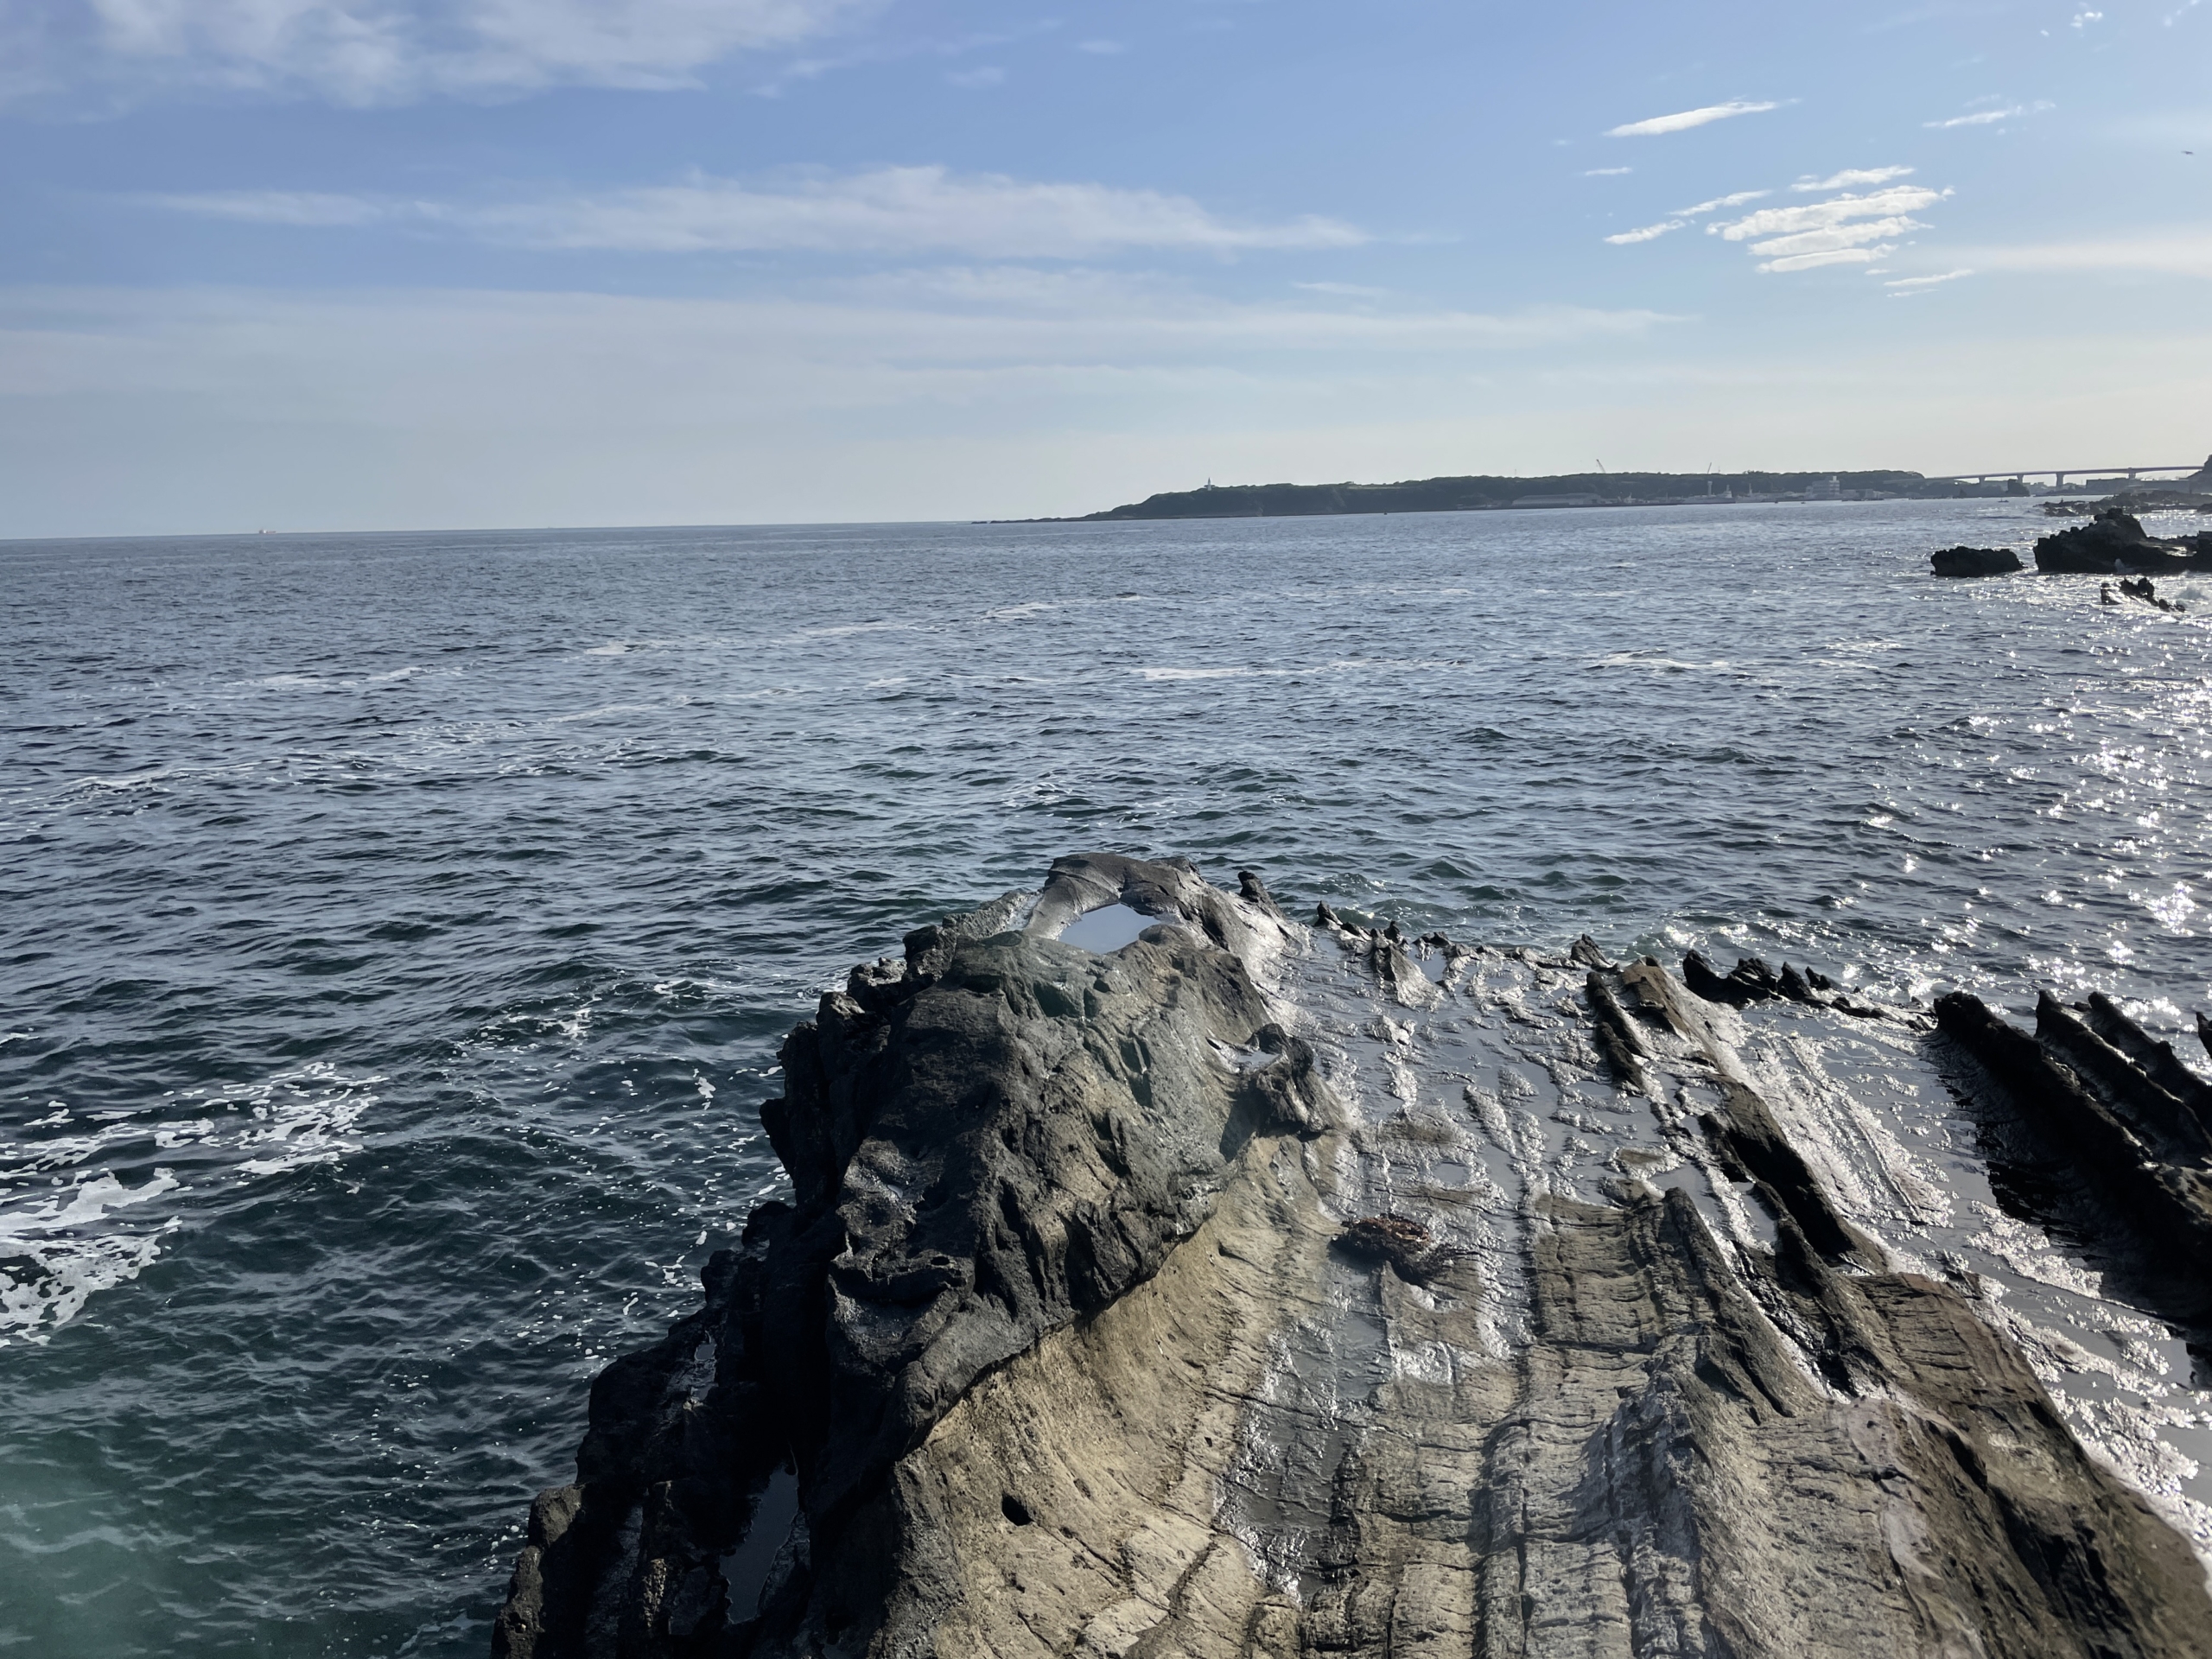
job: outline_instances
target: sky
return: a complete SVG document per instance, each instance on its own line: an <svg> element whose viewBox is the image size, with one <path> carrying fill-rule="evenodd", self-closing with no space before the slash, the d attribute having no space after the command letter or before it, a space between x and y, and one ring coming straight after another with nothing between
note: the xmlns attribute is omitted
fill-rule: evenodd
<svg viewBox="0 0 2212 1659"><path fill-rule="evenodd" d="M1078 513L1198 484L1615 470L1976 469L2183 463L2212 449L2212 6L2203 0L1835 4L1139 0L1056 10L1006 0L0 0L0 537L559 525L888 521Z"/></svg>

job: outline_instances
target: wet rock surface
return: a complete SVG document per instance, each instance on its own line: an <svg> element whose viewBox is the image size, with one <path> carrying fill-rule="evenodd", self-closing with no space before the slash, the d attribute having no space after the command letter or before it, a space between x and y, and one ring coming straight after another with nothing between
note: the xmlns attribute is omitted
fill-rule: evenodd
<svg viewBox="0 0 2212 1659"><path fill-rule="evenodd" d="M2190 1497L2080 1435L2096 1414L2053 1389L2056 1322L2097 1315L1997 1284L2003 1217L1959 1224L1974 1198L1904 1142L1904 1101L1937 1082L1942 1038L1920 1014L1863 1004L1809 968L1612 961L1587 938L1563 955L1459 944L1320 908L1312 928L1289 923L1254 874L1229 895L1185 866L1089 855L1057 863L1044 887L909 935L904 958L859 968L785 1046L786 1096L764 1110L795 1199L757 1207L740 1249L715 1257L700 1311L597 1380L576 1482L540 1497L494 1643L507 1656L912 1656L2212 1655L2212 1618ZM2191 1157L2212 1090L2115 1005L2054 1009L2040 1040L1947 999L1942 1028L2039 1088L2055 1067L2103 1115L2085 1134ZM1109 951L1058 935L1111 905L1156 920Z"/></svg>

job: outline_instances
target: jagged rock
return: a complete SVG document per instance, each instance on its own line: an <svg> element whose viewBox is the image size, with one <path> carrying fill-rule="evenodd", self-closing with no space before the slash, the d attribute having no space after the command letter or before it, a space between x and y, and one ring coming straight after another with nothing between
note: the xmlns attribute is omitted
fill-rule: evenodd
<svg viewBox="0 0 2212 1659"><path fill-rule="evenodd" d="M2019 571L2024 567L2016 553L2008 549L1982 548L1960 545L1936 551L1930 556L1934 575L1943 577L1974 577L1995 575Z"/></svg>
<svg viewBox="0 0 2212 1659"><path fill-rule="evenodd" d="M1612 1204L1565 1197L1532 1168L1514 1318L1425 1185L1396 1174L1384 1143L1459 1148L1463 1133L1410 1091L1388 1122L1356 1117L1264 973L1302 943L1256 896L1217 893L1184 864L1064 859L1033 908L1020 894L911 936L906 960L860 968L787 1045L786 1097L767 1114L797 1200L757 1206L738 1248L709 1262L702 1307L596 1380L575 1481L539 1498L493 1642L511 1659L1220 1659L1858 1655L2212 1657L2212 1605L2186 1543L2074 1441L2036 1377L1957 1290L1903 1272L1838 1208L1727 1044L1740 1015L1696 997L1651 960L1587 971L1599 1043L1669 1083L1650 1099L1777 1218L1771 1250L1721 1240L1686 1192L1624 1177ZM1055 937L1082 910L1117 900L1160 920L1116 952L1090 953ZM1382 933L1339 926L1329 962L1371 1009L1394 1006L1357 961L1405 954ZM1694 1119L1676 1101L1691 1074L1719 1101ZM1554 987L1564 963L1520 953L1529 982Z"/></svg>
<svg viewBox="0 0 2212 1659"><path fill-rule="evenodd" d="M2128 571L2178 571L2212 568L2212 547L2204 533L2181 541L2149 537L2138 518L2119 507L2101 510L2092 521L2040 538L2035 547L2037 568L2044 572L2104 575Z"/></svg>
<svg viewBox="0 0 2212 1659"><path fill-rule="evenodd" d="M2212 1086L2187 1067L2168 1042L2152 1038L2102 992L2092 992L2085 1007L2088 1021L2101 1037L2127 1055L2152 1080L2187 1106L2201 1128L2212 1132ZM2201 1032L2205 1023L2201 1014L2197 1018Z"/></svg>
<svg viewBox="0 0 2212 1659"><path fill-rule="evenodd" d="M1937 1000L1938 1027L1978 1061L2048 1139L2070 1154L2113 1200L2113 1215L2150 1249L2177 1253L2197 1279L2212 1278L2212 1174L2170 1160L2192 1153L2188 1141L2169 1137L2168 1125L2177 1125L2174 1098L2047 997L2044 999L2045 1039L2041 1041L2008 1024L1969 993L1952 991ZM2088 1066L2105 1087L2093 1088L2075 1065Z"/></svg>
<svg viewBox="0 0 2212 1659"><path fill-rule="evenodd" d="M2120 594L2140 600L2170 613L2183 613L2186 607L2179 602L2159 597L2150 577L2145 577L2122 581L2118 584Z"/></svg>
<svg viewBox="0 0 2212 1659"><path fill-rule="evenodd" d="M1387 1262L1409 1284L1425 1284L1447 1264L1454 1254L1438 1242L1425 1226L1402 1216L1386 1215L1363 1218L1348 1226L1339 1239L1340 1245L1355 1255Z"/></svg>
<svg viewBox="0 0 2212 1659"><path fill-rule="evenodd" d="M1722 976L1700 954L1692 950L1685 956L1683 980L1691 990L1706 1000L1739 1007L1756 1001L1777 999L1785 995L1780 980L1763 960L1754 957L1740 958L1727 976Z"/></svg>
<svg viewBox="0 0 2212 1659"><path fill-rule="evenodd" d="M1613 965L1605 955L1603 950L1587 932L1579 937L1569 950L1569 961L1577 965L1592 969L1609 969Z"/></svg>

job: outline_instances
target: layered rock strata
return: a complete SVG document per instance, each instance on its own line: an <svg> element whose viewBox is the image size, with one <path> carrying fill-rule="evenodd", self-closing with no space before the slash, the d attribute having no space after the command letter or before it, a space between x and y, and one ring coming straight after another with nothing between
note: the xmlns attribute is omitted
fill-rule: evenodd
<svg viewBox="0 0 2212 1659"><path fill-rule="evenodd" d="M756 1209L741 1248L713 1259L702 1308L597 1380L575 1483L541 1496L494 1640L506 1656L1097 1656L2050 1655L2212 1656L2212 1605L2190 1546L2075 1439L2030 1364L1961 1285L1901 1268L1876 1232L1886 1212L1827 1136L1801 1146L1811 1108L1745 1058L1737 996L1832 1020L1849 998L1801 969L1705 971L1729 1000L1710 1001L1649 959L1617 968L1588 940L1564 957L1466 947L1321 910L1312 930L1287 922L1255 876L1230 896L1186 867L1092 855L1059 861L1045 887L909 936L904 958L861 968L785 1045L786 1096L763 1111L794 1196ZM1124 945L1094 952L1057 936L1110 905L1158 919ZM1907 1028L1855 1004L1841 1026Z"/></svg>
<svg viewBox="0 0 2212 1659"><path fill-rule="evenodd" d="M2168 1043L2153 1039L2107 997L2095 993L2077 1010L2042 994L2033 1036L2008 1023L1969 993L1954 992L1937 1000L1940 1027L1986 1070L2044 1141L2075 1161L2104 1191L2114 1226L2133 1235L2139 1252L2177 1265L2179 1273L2164 1274L2171 1311L2193 1325L2212 1319L2212 1088L2183 1065Z"/></svg>

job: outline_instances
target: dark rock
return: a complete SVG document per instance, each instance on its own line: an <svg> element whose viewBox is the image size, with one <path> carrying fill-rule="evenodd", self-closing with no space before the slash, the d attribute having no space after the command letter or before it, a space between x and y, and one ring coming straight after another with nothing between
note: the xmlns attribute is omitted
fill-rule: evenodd
<svg viewBox="0 0 2212 1659"><path fill-rule="evenodd" d="M2114 1216L2151 1250L2178 1252L2188 1271L2202 1279L2212 1275L2212 1175L2161 1160L2154 1147L2057 1052L2001 1020L1971 994L1952 991L1936 1001L1938 1027L1979 1062L2047 1140L2068 1152L2112 1199ZM2079 1056L2082 1050L2070 1045L2066 1052Z"/></svg>
<svg viewBox="0 0 2212 1659"><path fill-rule="evenodd" d="M2037 568L2045 572L2101 575L2142 571L2169 572L2212 568L2212 552L2203 534L2179 541L2149 537L2136 518L2119 507L2103 509L2092 521L2038 539L2034 554Z"/></svg>
<svg viewBox="0 0 2212 1659"><path fill-rule="evenodd" d="M1569 952L1569 962L1586 968L1605 969L1612 966L1596 941L1586 932L1578 938Z"/></svg>
<svg viewBox="0 0 2212 1659"><path fill-rule="evenodd" d="M2024 567L2016 553L2008 549L1980 548L1961 545L1935 551L1930 557L1935 575L1945 577L1975 577L2001 575L2021 570Z"/></svg>
<svg viewBox="0 0 2212 1659"><path fill-rule="evenodd" d="M2152 1038L2102 992L2091 993L2085 1009L2089 1025L2107 1041L2126 1055L2151 1079L2187 1106L2199 1127L2212 1132L2212 1086L2183 1064L2170 1043Z"/></svg>
<svg viewBox="0 0 2212 1659"><path fill-rule="evenodd" d="M1389 1263L1408 1283L1425 1284L1447 1264L1455 1254L1440 1244L1425 1226L1396 1214L1361 1218L1347 1227L1338 1240L1344 1249L1356 1255Z"/></svg>
<svg viewBox="0 0 2212 1659"><path fill-rule="evenodd" d="M1741 958L1726 976L1719 974L1707 959L1694 950L1685 955L1683 981L1693 992L1708 1001L1737 1007L1781 997L1785 995L1779 979L1763 960L1754 957Z"/></svg>
<svg viewBox="0 0 2212 1659"><path fill-rule="evenodd" d="M2166 1162L2202 1164L2212 1154L2212 1141L2192 1106L2147 1073L2133 1058L2044 991L2038 996L2037 1041L2067 1065L2129 1128L2153 1155Z"/></svg>
<svg viewBox="0 0 2212 1659"><path fill-rule="evenodd" d="M1240 897L1268 915L1284 919L1284 913L1257 873L1249 870L1240 870L1236 873L1240 887Z"/></svg>

